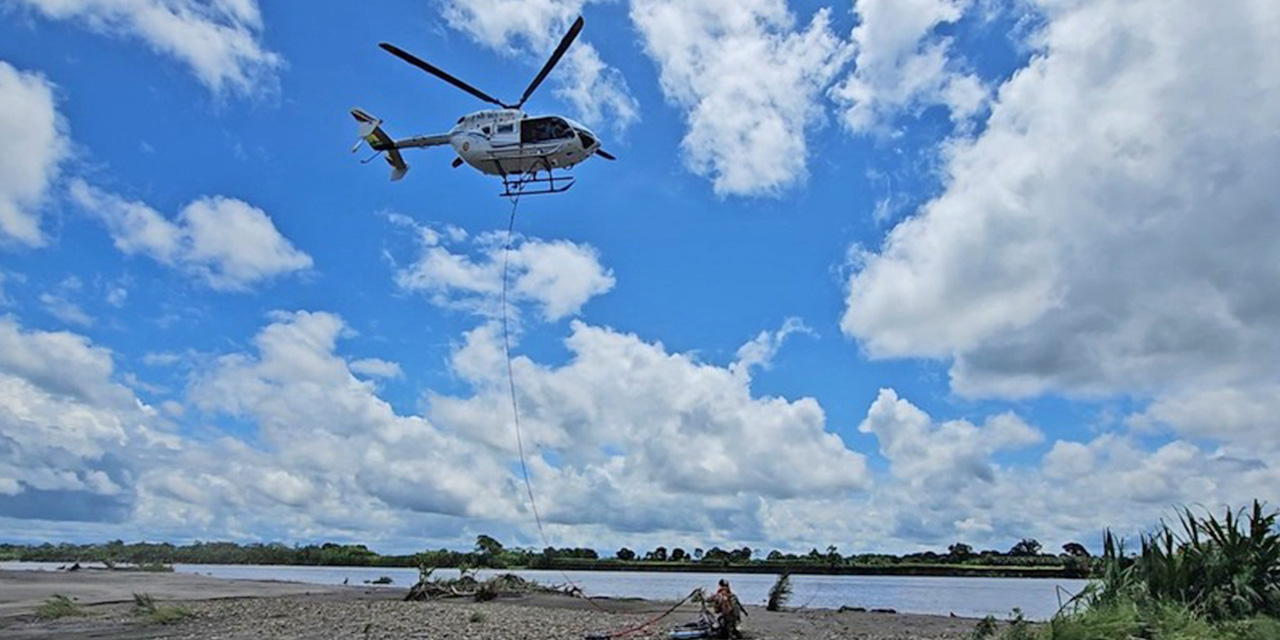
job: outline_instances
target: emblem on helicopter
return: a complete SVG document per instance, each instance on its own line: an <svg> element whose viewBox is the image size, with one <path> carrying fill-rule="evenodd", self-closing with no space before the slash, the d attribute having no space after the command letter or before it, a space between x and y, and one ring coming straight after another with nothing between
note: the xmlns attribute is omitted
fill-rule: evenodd
<svg viewBox="0 0 1280 640"><path fill-rule="evenodd" d="M615 161L614 156L603 150L598 137L587 127L568 118L556 115L529 116L521 108L556 65L584 27L583 17L578 17L547 61L525 90L518 102L509 105L392 44L381 43L380 47L405 61L486 102L501 108L477 112L459 118L453 128L444 133L417 136L398 140L391 138L381 127L382 121L359 109L352 109L351 114L360 124L358 141L353 152L366 142L379 155L383 155L392 168L391 179L397 181L404 177L409 168L400 151L407 148L451 145L457 154L451 165L456 168L465 163L485 174L502 177L504 197L562 192L573 186L575 179L563 172L593 156Z"/></svg>

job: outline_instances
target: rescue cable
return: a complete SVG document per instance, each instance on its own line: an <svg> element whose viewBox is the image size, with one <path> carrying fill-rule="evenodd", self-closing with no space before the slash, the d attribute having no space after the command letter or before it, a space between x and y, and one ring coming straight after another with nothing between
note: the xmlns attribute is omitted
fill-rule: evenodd
<svg viewBox="0 0 1280 640"><path fill-rule="evenodd" d="M533 491L525 455L510 343L510 326L508 310L509 261L514 235L514 227L521 193L517 192L510 197L512 203L503 255L502 282L500 302L503 336L504 355L506 362L510 402L523 480L539 534L545 547L551 547L542 522ZM619 631L592 633L585 635L586 640L604 640L624 637L641 631L669 615L700 591L696 589L687 596L659 615L640 624ZM612 613L587 595L563 570L559 569L561 575L569 585L597 610L606 613Z"/></svg>

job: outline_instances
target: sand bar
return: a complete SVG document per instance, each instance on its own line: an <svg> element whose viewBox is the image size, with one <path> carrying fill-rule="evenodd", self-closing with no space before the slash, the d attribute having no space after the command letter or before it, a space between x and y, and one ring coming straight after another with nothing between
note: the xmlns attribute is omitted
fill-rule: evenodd
<svg viewBox="0 0 1280 640"><path fill-rule="evenodd" d="M479 603L466 601L402 602L403 589L321 586L282 582L226 580L185 574L95 571L60 572L0 571L0 637L32 639L76 637L130 640L161 638L217 638L221 639L278 638L374 638L567 640L584 638L584 633L618 631L646 622L670 607L670 603L610 600L594 601L544 594ZM865 640L959 640L968 636L976 621L961 618L816 610L770 612L751 606L743 627L748 638L771 638L781 640L855 638ZM195 615L173 625L149 625L132 612L132 593L147 593L162 602L180 602ZM86 615L40 622L31 615L37 606L53 594L62 594L82 604ZM663 639L673 625L696 618L697 608L687 604L660 622L628 638Z"/></svg>

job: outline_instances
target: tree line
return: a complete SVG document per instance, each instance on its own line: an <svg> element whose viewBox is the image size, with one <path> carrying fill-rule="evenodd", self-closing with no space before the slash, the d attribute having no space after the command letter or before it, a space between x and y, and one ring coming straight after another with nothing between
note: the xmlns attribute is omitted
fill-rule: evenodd
<svg viewBox="0 0 1280 640"><path fill-rule="evenodd" d="M408 555L381 555L360 544L329 543L291 546L280 543L195 542L188 545L143 542L128 543L118 540L97 544L0 545L0 560L148 564L225 564L477 568L551 568L637 570L806 570L835 573L864 571L913 573L912 567L1056 569L1065 575L1086 575L1092 563L1088 549L1077 542L1066 543L1059 554L1043 553L1041 544L1033 539L1022 539L1005 552L990 549L978 551L966 543L950 544L945 553L929 551L902 555L880 554L841 554L835 545L798 554L774 550L764 553L746 546L726 549L715 546L708 549L660 546L640 552L623 546L607 557L590 548L509 548L490 535L479 535L472 550L436 549Z"/></svg>

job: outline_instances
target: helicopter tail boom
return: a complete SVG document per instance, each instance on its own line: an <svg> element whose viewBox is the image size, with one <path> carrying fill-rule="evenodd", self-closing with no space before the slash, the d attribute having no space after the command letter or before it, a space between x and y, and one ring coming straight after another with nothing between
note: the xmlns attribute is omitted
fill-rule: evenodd
<svg viewBox="0 0 1280 640"><path fill-rule="evenodd" d="M359 122L359 134L360 140L352 150L353 153L358 150L362 143L367 143L374 151L386 153L386 160L392 166L391 181L398 181L407 173L408 167L404 160L395 143L380 126L382 121L355 107L351 112L352 116Z"/></svg>

